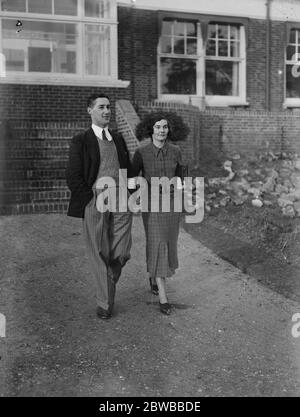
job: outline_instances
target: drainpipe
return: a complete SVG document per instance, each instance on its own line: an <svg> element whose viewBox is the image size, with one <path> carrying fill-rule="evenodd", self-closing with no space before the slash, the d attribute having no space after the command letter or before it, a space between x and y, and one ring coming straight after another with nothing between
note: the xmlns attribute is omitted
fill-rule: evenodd
<svg viewBox="0 0 300 417"><path fill-rule="evenodd" d="M270 51L270 47L271 41L270 43L271 33L271 23L270 14L271 4L272 0L267 0L266 5L266 110L270 112L270 56L271 56Z"/></svg>

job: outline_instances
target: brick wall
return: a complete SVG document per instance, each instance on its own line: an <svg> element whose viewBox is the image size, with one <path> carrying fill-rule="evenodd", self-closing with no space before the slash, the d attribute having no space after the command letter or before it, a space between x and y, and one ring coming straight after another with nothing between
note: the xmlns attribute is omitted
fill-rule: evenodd
<svg viewBox="0 0 300 417"><path fill-rule="evenodd" d="M270 54L270 65L271 69L270 84L270 111L282 111L283 101L284 103L285 79L285 60L286 38L286 30L285 23L281 22L272 22L271 27Z"/></svg>
<svg viewBox="0 0 300 417"><path fill-rule="evenodd" d="M208 110L200 112L200 123L201 127L200 132L200 142L201 152L211 149L219 150L223 150L230 154L237 152L244 156L248 156L257 152L268 150L300 153L300 142L299 138L300 126L300 114L276 112L227 111Z"/></svg>
<svg viewBox="0 0 300 417"><path fill-rule="evenodd" d="M118 27L119 49L119 75L121 79L132 81L129 88L131 100L151 100L157 98L157 47L159 38L158 25L158 13L155 11L143 10L132 8L119 7L118 10L118 19L119 23Z"/></svg>
<svg viewBox="0 0 300 417"><path fill-rule="evenodd" d="M44 85L24 85L0 84L0 116L2 120L10 119L27 120L54 121L81 121L86 122L90 120L89 116L86 109L86 100L89 95L98 92L107 94L111 99L113 114L113 124L115 119L114 110L116 99L128 97L126 89L119 89L91 87L62 86Z"/></svg>
<svg viewBox="0 0 300 417"><path fill-rule="evenodd" d="M266 81L266 21L251 19L249 20L248 33L248 42L246 54L246 63L247 61L246 71L247 87L246 96L249 103L249 108L254 109L265 109L266 99L265 101Z"/></svg>

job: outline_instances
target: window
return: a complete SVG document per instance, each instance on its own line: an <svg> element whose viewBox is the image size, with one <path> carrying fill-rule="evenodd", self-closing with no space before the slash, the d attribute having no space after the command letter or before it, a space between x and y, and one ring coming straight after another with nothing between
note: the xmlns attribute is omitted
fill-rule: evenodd
<svg viewBox="0 0 300 417"><path fill-rule="evenodd" d="M69 15L77 16L77 6L78 0L7 0L2 1L2 11L11 12L24 12L42 14Z"/></svg>
<svg viewBox="0 0 300 417"><path fill-rule="evenodd" d="M118 81L117 60L117 13L115 0L7 0L1 2L0 19L0 28L1 32L0 51L5 56L6 66L6 81L37 82L72 84L80 82L84 85L98 85L126 87L128 82ZM16 27L16 23L20 18L20 12L22 12L22 19L21 26Z"/></svg>
<svg viewBox="0 0 300 417"><path fill-rule="evenodd" d="M63 23L36 21L32 21L28 20L23 23L23 28L21 32L15 31L15 20L9 19L2 19L2 46L4 54L6 57L6 68L7 72L14 71L29 73L33 72L56 73L66 73L75 74L78 54L78 28L76 24L70 23Z"/></svg>
<svg viewBox="0 0 300 417"><path fill-rule="evenodd" d="M210 24L208 30L208 37L206 49L205 82L206 95L237 96L239 95L239 81L240 49L240 43L239 28L231 25L217 24Z"/></svg>
<svg viewBox="0 0 300 417"><path fill-rule="evenodd" d="M199 103L200 99L204 99L208 105L215 105L246 104L246 80L245 57L245 38L243 25L239 24L220 22L209 22L199 19L186 19L163 17L161 24L161 36L159 46L159 96L165 99L176 100L181 100L186 102Z"/></svg>
<svg viewBox="0 0 300 417"><path fill-rule="evenodd" d="M196 94L196 80L197 62L198 58L197 53L197 23L184 21L167 21L163 21L162 29L161 50L162 54L160 62L161 76L161 94Z"/></svg>
<svg viewBox="0 0 300 417"><path fill-rule="evenodd" d="M300 29L291 29L289 32L289 37L286 52L286 106L300 106Z"/></svg>

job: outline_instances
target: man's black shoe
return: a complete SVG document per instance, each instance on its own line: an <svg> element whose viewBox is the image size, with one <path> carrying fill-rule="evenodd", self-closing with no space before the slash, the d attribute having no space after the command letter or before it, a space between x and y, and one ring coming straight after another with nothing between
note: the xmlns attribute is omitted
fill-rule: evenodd
<svg viewBox="0 0 300 417"><path fill-rule="evenodd" d="M111 312L102 308L99 306L98 305L96 312L97 316L102 319L109 319L111 316Z"/></svg>

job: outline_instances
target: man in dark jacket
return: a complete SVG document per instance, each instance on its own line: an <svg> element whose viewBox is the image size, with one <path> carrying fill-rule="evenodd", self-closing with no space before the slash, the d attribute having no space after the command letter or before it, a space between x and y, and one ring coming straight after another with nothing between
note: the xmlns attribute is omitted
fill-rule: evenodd
<svg viewBox="0 0 300 417"><path fill-rule="evenodd" d="M88 130L74 137L71 142L68 166L66 172L67 185L71 191L71 195L68 212L68 216L83 218L83 230L92 268L96 281L97 316L103 319L107 319L111 317L114 303L116 284L121 274L122 268L130 257L132 214L127 210L99 210L97 199L100 194L108 191L116 196L117 208L119 204L119 197L124 194L118 192L122 186L119 173L126 172L129 179L131 175L131 167L128 150L122 136L109 130L108 126L110 121L111 113L109 97L101 94L94 94L88 98L87 110L91 117L92 125ZM95 186L105 177L109 177L114 185L105 190ZM125 193L127 197L127 180Z"/></svg>

